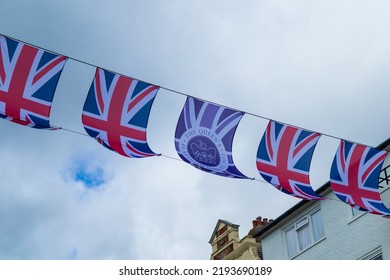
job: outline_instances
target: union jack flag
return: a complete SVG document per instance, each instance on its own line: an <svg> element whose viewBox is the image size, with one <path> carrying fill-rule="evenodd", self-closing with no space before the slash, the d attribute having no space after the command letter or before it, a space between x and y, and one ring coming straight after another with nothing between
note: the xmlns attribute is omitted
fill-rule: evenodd
<svg viewBox="0 0 390 280"><path fill-rule="evenodd" d="M268 125L259 145L257 156L257 168L261 176L279 190L295 197L307 200L319 200L324 199L315 192L310 185L309 176L309 172L311 160L315 147L320 137L320 133L314 133L279 123L271 120Z"/></svg>
<svg viewBox="0 0 390 280"><path fill-rule="evenodd" d="M82 122L87 133L105 147L127 157L136 158L148 157L156 155L150 148L146 139L146 129L151 107L159 87L127 77L112 73L103 69L97 68L95 76L85 102L82 115Z"/></svg>
<svg viewBox="0 0 390 280"><path fill-rule="evenodd" d="M53 98L56 87L63 68L67 60L65 56L56 55L30 46L2 36L0 36L0 117L22 125L43 129L47 128L51 129L49 122L49 117Z"/></svg>
<svg viewBox="0 0 390 280"><path fill-rule="evenodd" d="M386 156L387 152L343 140L342 139L333 161L330 176L330 184L337 197L344 202L360 210L379 215L390 215L390 211L383 203L380 197L378 184L381 167Z"/></svg>

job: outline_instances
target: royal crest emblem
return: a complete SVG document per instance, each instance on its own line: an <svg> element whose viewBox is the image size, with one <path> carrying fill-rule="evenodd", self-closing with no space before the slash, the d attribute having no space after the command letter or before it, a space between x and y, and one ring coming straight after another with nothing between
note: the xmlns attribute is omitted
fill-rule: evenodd
<svg viewBox="0 0 390 280"><path fill-rule="evenodd" d="M195 161L199 162L208 166L215 166L219 165L220 161L220 156L215 145L209 138L201 136L198 136L194 137L189 141L187 145L188 145L187 149L189 153L189 154Z"/></svg>

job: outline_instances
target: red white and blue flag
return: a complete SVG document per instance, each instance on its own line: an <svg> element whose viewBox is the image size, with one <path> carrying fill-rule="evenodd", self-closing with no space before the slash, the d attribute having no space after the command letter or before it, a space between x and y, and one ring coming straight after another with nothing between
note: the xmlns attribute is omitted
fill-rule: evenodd
<svg viewBox="0 0 390 280"><path fill-rule="evenodd" d="M179 156L186 162L201 170L217 175L234 178L248 178L238 170L233 161L232 154L232 144L234 135L237 127L244 113L199 100L192 97L187 97L187 99L178 121L175 134L175 147Z"/></svg>
<svg viewBox="0 0 390 280"><path fill-rule="evenodd" d="M146 130L151 107L159 87L128 77L113 73L103 69L97 68L95 76L86 99L82 115L82 122L87 133L105 147L127 157L134 158L142 158L156 155L150 148L147 142Z"/></svg>
<svg viewBox="0 0 390 280"><path fill-rule="evenodd" d="M312 156L316 145L320 137L320 134L307 131L279 123L271 120L268 125L259 145L257 153L257 168L261 176L279 190L285 193L295 197L307 200L319 200L324 198L320 196L312 189L309 179L309 172Z"/></svg>
<svg viewBox="0 0 390 280"><path fill-rule="evenodd" d="M0 117L19 124L35 128L46 129L51 129L49 119L52 102L59 78L67 60L66 56L56 55L48 52L2 36L0 36Z"/></svg>
<svg viewBox="0 0 390 280"><path fill-rule="evenodd" d="M330 184L337 197L344 202L360 210L379 215L390 215L390 211L383 203L380 197L379 188L379 177L382 165L388 152L386 152L362 145L342 140L341 141L333 161L330 174Z"/></svg>

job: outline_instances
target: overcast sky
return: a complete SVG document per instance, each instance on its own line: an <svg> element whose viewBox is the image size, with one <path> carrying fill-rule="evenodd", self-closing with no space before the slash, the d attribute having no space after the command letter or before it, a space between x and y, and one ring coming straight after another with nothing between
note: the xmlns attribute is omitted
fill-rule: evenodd
<svg viewBox="0 0 390 280"><path fill-rule="evenodd" d="M390 5L389 1L297 1L258 0L236 1L230 0L102 1L2 0L0 6L0 33L129 76L240 110L374 147L389 138L388 116L390 81L390 40L388 35ZM278 191L270 185L256 181L225 178L200 171L181 161L162 157L142 159L129 159L105 149L90 137L64 131L41 131L0 120L1 141L0 148L0 259L210 259L211 248L208 242L218 218L240 225L240 236L245 235L251 227L251 221L258 216L275 218L300 201ZM70 59L64 69L55 94L51 115L52 124L85 134L81 121L82 108L96 68ZM148 136L150 147L156 152L178 159L174 146L174 134L177 121L185 100L184 96L161 89L153 105L149 121ZM239 125L233 145L233 157L239 170L247 176L259 178L255 162L258 145L267 124L266 120L246 114ZM317 146L310 171L312 184L315 190L328 180L331 162L340 140L323 135Z"/></svg>

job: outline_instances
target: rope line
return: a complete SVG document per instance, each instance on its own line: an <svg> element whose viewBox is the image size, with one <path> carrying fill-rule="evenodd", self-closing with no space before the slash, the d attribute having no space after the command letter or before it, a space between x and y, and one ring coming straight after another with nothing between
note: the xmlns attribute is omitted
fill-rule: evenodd
<svg viewBox="0 0 390 280"><path fill-rule="evenodd" d="M121 76L137 80L145 83L154 85L169 92L170 92L187 97L192 97L204 102L205 102L219 106L236 111L240 111L247 115L251 116L265 120L271 121L272 120L280 123L286 125L300 129L315 133L318 133L324 136L338 140L344 140L361 145L368 146L368 145L360 143L355 141L351 141L328 133L323 133L318 131L307 129L299 126L288 124L290 123L283 122L264 116L250 112L241 110L231 107L223 105L223 104L212 101L194 96L181 91L176 90L168 87L157 84L135 77L123 74L113 70L104 68L92 63L76 58L47 49L13 37L6 35L0 33L0 35L33 47L38 48L56 55L59 55L67 57L70 60L95 68L100 68Z"/></svg>
<svg viewBox="0 0 390 280"><path fill-rule="evenodd" d="M222 104L218 103L205 99L199 98L181 91L176 90L168 87L156 84L140 79L117 72L109 69L103 68L95 64L73 57L49 50L40 46L35 45L13 37L6 35L0 33L0 35L13 40L17 41L35 48L37 48L53 54L63 56L71 60L76 62L82 64L95 68L99 68L104 69L113 73L119 75L130 78L135 79L142 82L154 85L169 92L188 97L192 97L202 101L236 111L240 111L247 115L251 116L265 120L271 121L272 119L261 115L245 111L239 110L235 108L226 106ZM354 141L350 141L340 137L331 134L318 132L319 131L310 130L283 122L274 120L284 125L286 125L300 129L306 130L310 132L317 133L327 137L339 140L345 140L354 143L366 146L368 146ZM90 137L88 134L80 132L70 129L59 126L52 125L53 128L58 129L79 135ZM173 156L162 154L161 153L156 155L163 157L173 160L178 161L185 163L180 159ZM270 183L264 180L254 177L249 178L243 178L248 180L263 183L270 185ZM340 200L328 197L325 197L325 200L337 201L345 205L345 203Z"/></svg>

